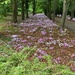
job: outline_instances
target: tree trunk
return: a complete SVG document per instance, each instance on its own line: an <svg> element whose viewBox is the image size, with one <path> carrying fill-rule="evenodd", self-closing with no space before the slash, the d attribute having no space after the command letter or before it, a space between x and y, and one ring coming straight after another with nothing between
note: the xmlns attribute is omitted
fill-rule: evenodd
<svg viewBox="0 0 75 75"><path fill-rule="evenodd" d="M48 1L44 1L43 4L44 15L45 14L47 16L48 5Z"/></svg>
<svg viewBox="0 0 75 75"><path fill-rule="evenodd" d="M28 18L28 13L29 3L28 5L29 0L26 0L25 4L26 2L26 18Z"/></svg>
<svg viewBox="0 0 75 75"><path fill-rule="evenodd" d="M44 13L47 17L47 8L46 10L47 5L45 4L43 7Z"/></svg>
<svg viewBox="0 0 75 75"><path fill-rule="evenodd" d="M71 0L71 21L74 17L74 13L75 7L74 3L75 5L75 1L73 0Z"/></svg>
<svg viewBox="0 0 75 75"><path fill-rule="evenodd" d="M13 9L12 20L14 23L17 23L17 18L18 12L17 8L18 10L17 2L19 1L15 0L12 0L13 4Z"/></svg>
<svg viewBox="0 0 75 75"><path fill-rule="evenodd" d="M44 11L45 15L51 19L51 0L48 0L43 3L45 4L43 10L44 8Z"/></svg>
<svg viewBox="0 0 75 75"><path fill-rule="evenodd" d="M74 10L71 10L71 21L74 17Z"/></svg>
<svg viewBox="0 0 75 75"><path fill-rule="evenodd" d="M67 0L64 0L63 5L63 13L61 23L62 29L64 30L66 17L67 11Z"/></svg>
<svg viewBox="0 0 75 75"><path fill-rule="evenodd" d="M37 14L36 13L35 10L36 12L36 2L37 1L33 0L33 15Z"/></svg>
<svg viewBox="0 0 75 75"><path fill-rule="evenodd" d="M3 4L4 7L3 14L6 18L7 14L7 10L5 5L5 1Z"/></svg>
<svg viewBox="0 0 75 75"><path fill-rule="evenodd" d="M49 12L48 10L48 16L50 20L51 18L51 0L48 0L48 8Z"/></svg>
<svg viewBox="0 0 75 75"><path fill-rule="evenodd" d="M26 19L25 18L24 7L24 5L25 1L23 0L22 1L22 20Z"/></svg>
<svg viewBox="0 0 75 75"><path fill-rule="evenodd" d="M57 2L59 1L55 0L53 2L53 23L55 20L55 15L57 6Z"/></svg>

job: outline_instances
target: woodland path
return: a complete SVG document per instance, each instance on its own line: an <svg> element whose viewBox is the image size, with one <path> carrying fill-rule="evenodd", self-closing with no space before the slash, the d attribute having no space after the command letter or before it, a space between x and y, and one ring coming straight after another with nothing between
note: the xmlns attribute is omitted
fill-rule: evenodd
<svg viewBox="0 0 75 75"><path fill-rule="evenodd" d="M73 32L75 32L75 22L73 21L71 21L67 19L65 25L65 26ZM56 18L56 22L59 23L61 22L61 18L57 17Z"/></svg>

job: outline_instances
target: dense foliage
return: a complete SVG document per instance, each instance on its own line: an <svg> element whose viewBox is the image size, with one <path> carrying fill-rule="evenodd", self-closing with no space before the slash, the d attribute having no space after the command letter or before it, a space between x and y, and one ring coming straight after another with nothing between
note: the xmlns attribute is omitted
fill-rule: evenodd
<svg viewBox="0 0 75 75"><path fill-rule="evenodd" d="M0 15L3 15L6 16L7 13L11 13L12 10L12 0L2 0L2 1L0 1ZM36 12L40 13L43 12L43 7L47 1L46 0L36 0L36 2L37 4L36 4ZM62 7L63 7L63 0L57 0L57 5L56 4L57 8L56 8L56 14L61 14L62 13ZM69 6L68 6L68 14L70 14L71 13L71 7L72 7L72 4L70 3L71 0L69 0L69 3L68 3ZM29 0L29 12L32 12L32 0ZM20 0L18 0L18 11L21 12L21 1ZM53 11L53 0L51 0L52 9L51 9ZM74 7L73 8L75 9ZM74 5L73 5L74 6ZM57 12L58 11L58 12Z"/></svg>

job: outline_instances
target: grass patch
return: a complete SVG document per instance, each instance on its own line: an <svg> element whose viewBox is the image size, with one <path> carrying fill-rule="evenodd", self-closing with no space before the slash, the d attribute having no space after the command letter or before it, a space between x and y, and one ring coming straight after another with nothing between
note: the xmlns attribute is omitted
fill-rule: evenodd
<svg viewBox="0 0 75 75"><path fill-rule="evenodd" d="M0 39L4 41L11 41L11 38L10 37L2 36L4 35L0 36Z"/></svg>

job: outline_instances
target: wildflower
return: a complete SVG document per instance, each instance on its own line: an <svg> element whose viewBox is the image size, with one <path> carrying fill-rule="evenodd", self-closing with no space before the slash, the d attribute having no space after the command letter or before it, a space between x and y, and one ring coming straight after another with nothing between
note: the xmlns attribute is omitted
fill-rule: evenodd
<svg viewBox="0 0 75 75"><path fill-rule="evenodd" d="M32 36L27 36L28 39L32 38L30 37Z"/></svg>
<svg viewBox="0 0 75 75"><path fill-rule="evenodd" d="M45 44L48 46L49 46L53 43L51 42L46 42Z"/></svg>
<svg viewBox="0 0 75 75"><path fill-rule="evenodd" d="M48 33L45 31L41 31L41 33L42 35L46 35Z"/></svg>
<svg viewBox="0 0 75 75"><path fill-rule="evenodd" d="M37 53L35 53L34 55L36 58L37 54Z"/></svg>
<svg viewBox="0 0 75 75"><path fill-rule="evenodd" d="M37 57L40 59L43 57L40 55Z"/></svg>
<svg viewBox="0 0 75 75"><path fill-rule="evenodd" d="M32 43L30 42L29 41L28 46L32 46Z"/></svg>
<svg viewBox="0 0 75 75"><path fill-rule="evenodd" d="M61 59L61 57L56 58L57 61L60 61Z"/></svg>
<svg viewBox="0 0 75 75"><path fill-rule="evenodd" d="M53 40L52 42L55 46L56 44L56 40Z"/></svg>
<svg viewBox="0 0 75 75"><path fill-rule="evenodd" d="M69 47L69 44L68 43L64 43L65 48L66 47Z"/></svg>
<svg viewBox="0 0 75 75"><path fill-rule="evenodd" d="M36 51L43 55L47 55L47 53L43 50L38 50Z"/></svg>
<svg viewBox="0 0 75 75"><path fill-rule="evenodd" d="M21 44L18 44L16 45L17 47L22 46Z"/></svg>
<svg viewBox="0 0 75 75"><path fill-rule="evenodd" d="M59 47L63 46L64 44L59 42Z"/></svg>
<svg viewBox="0 0 75 75"><path fill-rule="evenodd" d="M18 51L24 48L24 46L19 46L19 47L15 49Z"/></svg>
<svg viewBox="0 0 75 75"><path fill-rule="evenodd" d="M23 40L20 42L25 43L27 42L27 40Z"/></svg>
<svg viewBox="0 0 75 75"><path fill-rule="evenodd" d="M53 40L52 36L51 38L50 36L49 40Z"/></svg>
<svg viewBox="0 0 75 75"><path fill-rule="evenodd" d="M62 50L61 48L61 52L64 53L65 51L66 50Z"/></svg>
<svg viewBox="0 0 75 75"><path fill-rule="evenodd" d="M72 54L71 57L75 57L75 54Z"/></svg>
<svg viewBox="0 0 75 75"><path fill-rule="evenodd" d="M20 30L20 32L25 32L25 30Z"/></svg>
<svg viewBox="0 0 75 75"><path fill-rule="evenodd" d="M12 35L12 38L17 38L19 36L17 35Z"/></svg>
<svg viewBox="0 0 75 75"><path fill-rule="evenodd" d="M38 41L38 43L41 43L39 44L44 43L44 39L42 38L41 37Z"/></svg>
<svg viewBox="0 0 75 75"><path fill-rule="evenodd" d="M75 40L71 40L71 44L75 45Z"/></svg>
<svg viewBox="0 0 75 75"><path fill-rule="evenodd" d="M53 47L48 48L51 50L52 50L55 48Z"/></svg>

